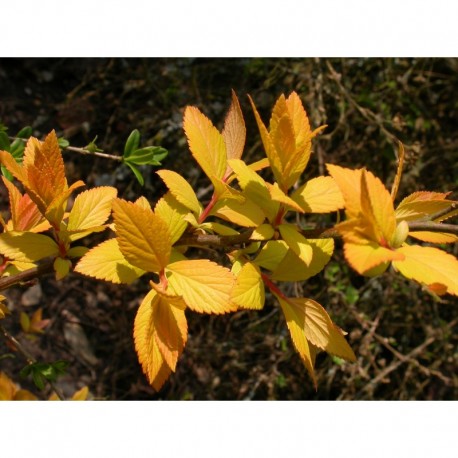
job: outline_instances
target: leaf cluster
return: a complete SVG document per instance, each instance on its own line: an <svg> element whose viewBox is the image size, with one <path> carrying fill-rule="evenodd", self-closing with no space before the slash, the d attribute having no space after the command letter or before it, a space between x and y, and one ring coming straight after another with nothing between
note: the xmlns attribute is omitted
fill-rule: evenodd
<svg viewBox="0 0 458 458"><path fill-rule="evenodd" d="M243 159L247 131L239 102L235 92L221 132L197 107L186 107L183 124L191 154L210 181L213 191L211 199L203 204L185 178L170 169L156 172L169 190L153 206L142 196L132 203L117 197L117 189L110 187L98 187L80 193L68 209L69 197L83 182L68 185L56 133L51 132L43 142L30 137L19 162L9 149L0 152L0 162L11 175L23 184L24 194L8 179L2 178L9 194L11 216L8 221L1 220L0 248L2 276L13 276L32 268L45 257L52 260L57 279L62 279L71 271L110 282L130 284L142 276L150 287L137 312L133 333L138 359L151 385L158 391L174 370L188 340L187 313L225 314L244 309L261 310L266 304L266 291L275 297L283 314L294 346L316 386L314 368L317 352L324 351L335 357L354 362L356 357L345 338L346 333L334 323L324 307L309 297L287 297L281 283L305 281L323 270L334 254L334 237L342 237L345 260L361 275L380 275L391 266L397 272L424 285L433 295L458 294L458 260L440 248L419 245L414 241L441 244L457 242L457 236L444 221L458 215L457 203L449 198L449 193L417 192L403 199L395 208L394 203L402 173L403 149L400 145L398 173L391 194L380 180L365 168L353 170L333 164L326 165L329 174L301 181L312 153L312 141L326 126L312 130L307 114L298 95L294 92L287 97L281 95L273 107L269 123L265 124L250 97L266 158L248 165ZM126 143L122 159L142 183L143 179L137 167L145 164L158 165L168 152L158 147L140 147L140 133L134 129ZM304 228L314 214L336 214L337 223L312 234ZM194 257L189 247L207 245L224 248L220 262ZM76 242L92 233L111 229L113 236L89 250ZM40 384L51 375L49 366L26 369ZM274 182L263 178L269 168Z"/></svg>

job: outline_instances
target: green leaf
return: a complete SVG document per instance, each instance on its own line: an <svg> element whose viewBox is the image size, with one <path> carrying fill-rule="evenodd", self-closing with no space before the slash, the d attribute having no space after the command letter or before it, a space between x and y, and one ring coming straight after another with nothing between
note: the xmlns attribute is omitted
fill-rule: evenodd
<svg viewBox="0 0 458 458"><path fill-rule="evenodd" d="M58 375L62 375L65 374L70 363L68 362L70 361L61 360L59 360L52 363L52 365Z"/></svg>
<svg viewBox="0 0 458 458"><path fill-rule="evenodd" d="M45 385L45 379L41 373L41 372L34 370L32 372L32 378L35 385L38 389L43 390Z"/></svg>
<svg viewBox="0 0 458 458"><path fill-rule="evenodd" d="M24 139L27 139L32 136L33 131L31 126L27 126L23 128L16 134L16 137Z"/></svg>
<svg viewBox="0 0 458 458"><path fill-rule="evenodd" d="M61 149L63 149L67 148L70 144L68 140L63 137L59 137L61 138L58 138L58 144Z"/></svg>
<svg viewBox="0 0 458 458"><path fill-rule="evenodd" d="M10 142L8 136L4 131L0 131L0 150L10 151Z"/></svg>
<svg viewBox="0 0 458 458"><path fill-rule="evenodd" d="M131 132L131 133L128 138L125 145L124 150L123 157L126 158L130 156L138 147L140 142L140 135L139 131L136 129Z"/></svg>
<svg viewBox="0 0 458 458"><path fill-rule="evenodd" d="M134 150L128 157L124 156L124 162L139 165L161 165L159 161L166 157L168 153L168 151L161 147L155 146L151 146Z"/></svg>
<svg viewBox="0 0 458 458"><path fill-rule="evenodd" d="M13 177L11 173L3 166L1 166L1 171L4 176L10 181L14 180L13 179Z"/></svg>
<svg viewBox="0 0 458 458"><path fill-rule="evenodd" d="M141 186L145 185L144 184L144 180L143 177L140 172L136 166L126 161L125 163L132 171L136 177Z"/></svg>
<svg viewBox="0 0 458 458"><path fill-rule="evenodd" d="M25 146L24 142L20 139L15 139L12 143L10 149L10 151L12 155L16 160L17 163L22 162L23 154L25 147Z"/></svg>
<svg viewBox="0 0 458 458"><path fill-rule="evenodd" d="M31 374L32 370L32 365L29 364L21 369L19 373L20 377L25 378Z"/></svg>

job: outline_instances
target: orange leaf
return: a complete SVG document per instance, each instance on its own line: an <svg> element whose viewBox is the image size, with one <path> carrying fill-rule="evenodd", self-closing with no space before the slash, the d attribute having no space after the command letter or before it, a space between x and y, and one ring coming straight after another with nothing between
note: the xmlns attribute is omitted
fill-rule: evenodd
<svg viewBox="0 0 458 458"><path fill-rule="evenodd" d="M116 230L116 235L120 250L129 263L145 271L158 272L166 266L169 260L171 248L171 234L165 222L151 211L133 203L118 198L113 200L113 213Z"/></svg>
<svg viewBox="0 0 458 458"><path fill-rule="evenodd" d="M154 337L161 353L164 359L172 371L175 371L177 361L183 350L187 340L187 323L184 311L186 306L181 297L165 294L157 291L157 299L153 306L153 320L155 328Z"/></svg>
<svg viewBox="0 0 458 458"><path fill-rule="evenodd" d="M353 170L330 164L326 164L329 173L334 179L341 191L344 201L347 218L357 217L361 212L361 181L362 169Z"/></svg>
<svg viewBox="0 0 458 458"><path fill-rule="evenodd" d="M234 91L232 91L232 102L228 113L226 117L222 133L226 146L227 159L240 159L242 155L245 144L246 136L246 129L244 120L238 99ZM228 165L225 175L227 175L230 171L230 167Z"/></svg>
<svg viewBox="0 0 458 458"><path fill-rule="evenodd" d="M154 307L157 302L159 297L153 288L144 298L137 312L134 323L134 342L138 358L144 372L153 388L158 391L169 377L172 371L166 362L160 350L155 337Z"/></svg>
<svg viewBox="0 0 458 458"><path fill-rule="evenodd" d="M403 275L407 278L415 280L428 286L431 285L444 285L448 293L458 296L458 260L453 256L439 249L431 247L415 246L404 246L396 250L405 257L403 261L397 261L393 262L393 266Z"/></svg>
<svg viewBox="0 0 458 458"><path fill-rule="evenodd" d="M11 230L20 231L33 231L31 232L43 231L49 228L49 224L41 224L46 221L36 205L27 194L22 195L15 185L4 177L2 177L4 184L8 190L11 213Z"/></svg>

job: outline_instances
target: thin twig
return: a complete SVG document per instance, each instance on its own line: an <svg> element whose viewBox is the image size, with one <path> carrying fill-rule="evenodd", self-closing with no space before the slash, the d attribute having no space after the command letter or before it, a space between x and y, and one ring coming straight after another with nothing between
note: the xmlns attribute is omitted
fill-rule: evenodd
<svg viewBox="0 0 458 458"><path fill-rule="evenodd" d="M448 219L446 218L442 218L458 208L458 202L453 202L450 206L429 216L429 220L434 221L440 219Z"/></svg>
<svg viewBox="0 0 458 458"><path fill-rule="evenodd" d="M0 278L0 291L7 289L17 284L33 280L45 274L49 273L53 271L53 260L49 260L38 266L18 273L14 275L9 276Z"/></svg>
<svg viewBox="0 0 458 458"><path fill-rule="evenodd" d="M120 162L122 162L123 158L123 157L118 155L114 155L97 151L90 151L89 149L85 148L76 147L72 146L69 146L61 149L79 153L80 154L88 155L92 155ZM9 137L10 140L20 140L26 143L28 139L21 138L17 137Z"/></svg>
<svg viewBox="0 0 458 458"><path fill-rule="evenodd" d="M446 224L430 222L415 222L408 222L410 232L415 231L421 231L438 232L445 233L458 234L458 225L450 224Z"/></svg>

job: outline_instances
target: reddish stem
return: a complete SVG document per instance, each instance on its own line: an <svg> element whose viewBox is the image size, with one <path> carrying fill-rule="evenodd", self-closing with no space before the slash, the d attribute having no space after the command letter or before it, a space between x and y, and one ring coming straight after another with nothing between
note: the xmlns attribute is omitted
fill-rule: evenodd
<svg viewBox="0 0 458 458"><path fill-rule="evenodd" d="M204 222L208 215L209 214L216 203L217 202L217 198L216 193L213 193L212 197L210 201L199 217L198 219L198 223L200 224Z"/></svg>
<svg viewBox="0 0 458 458"><path fill-rule="evenodd" d="M274 295L278 296L285 300L287 300L287 298L278 287L275 283L273 283L269 277L265 274L261 272L261 276L262 278L264 283Z"/></svg>

